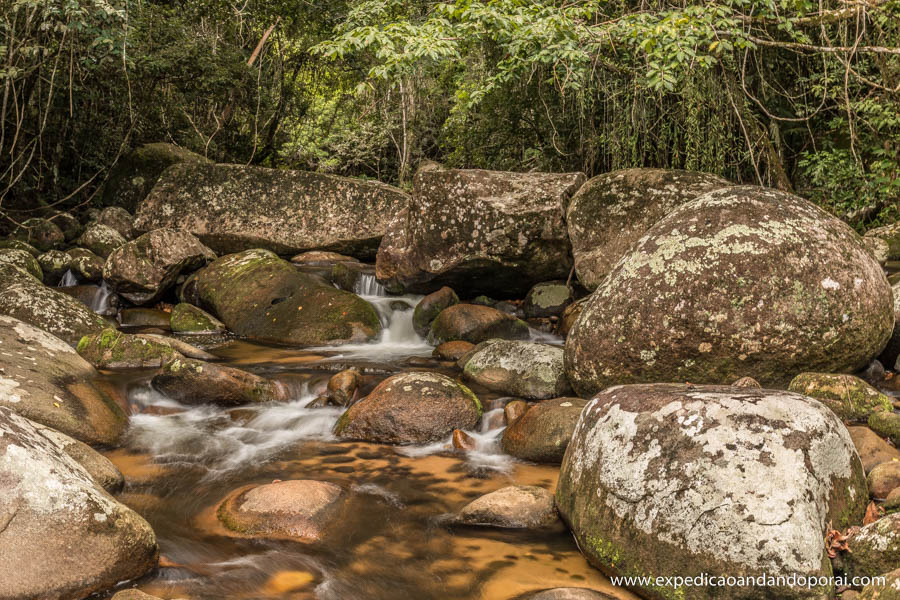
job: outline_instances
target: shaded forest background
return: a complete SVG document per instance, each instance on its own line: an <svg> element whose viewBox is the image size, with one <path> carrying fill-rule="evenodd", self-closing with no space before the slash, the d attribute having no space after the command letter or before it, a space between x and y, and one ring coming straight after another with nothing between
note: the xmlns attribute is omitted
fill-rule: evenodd
<svg viewBox="0 0 900 600"><path fill-rule="evenodd" d="M716 173L737 181L795 190L862 229L897 219L900 196L900 0L729 0L716 2L608 1L491 1L425 2L391 0L0 0L0 207L5 221L93 204L111 167L131 148L146 142L168 141L219 161L313 170L408 185L415 164L426 157L452 166L511 170L584 171L589 175L634 166L694 169Z"/></svg>

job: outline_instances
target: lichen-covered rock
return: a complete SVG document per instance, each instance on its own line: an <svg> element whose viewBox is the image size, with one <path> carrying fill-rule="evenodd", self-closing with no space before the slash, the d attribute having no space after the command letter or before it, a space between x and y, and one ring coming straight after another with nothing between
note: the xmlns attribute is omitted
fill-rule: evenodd
<svg viewBox="0 0 900 600"><path fill-rule="evenodd" d="M86 444L56 430L32 420L32 425L39 430L40 434L83 467L97 484L111 494L121 491L125 482L123 475L110 460ZM4 410L0 406L0 411Z"/></svg>
<svg viewBox="0 0 900 600"><path fill-rule="evenodd" d="M816 398L831 409L843 420L854 422L866 422L870 415L877 411L892 412L893 406L889 398L861 379L852 375L825 373L801 373L790 382L787 390Z"/></svg>
<svg viewBox="0 0 900 600"><path fill-rule="evenodd" d="M66 272L70 270L73 259L70 254L57 250L51 250L37 257L37 261L43 274L43 282L48 285L54 286L58 284Z"/></svg>
<svg viewBox="0 0 900 600"><path fill-rule="evenodd" d="M408 204L408 196L402 190L382 183L316 173L249 166L185 163L167 168L138 210L135 225L140 231L168 227L181 228L197 236L208 246L221 253L263 248L284 254L320 249L349 254L363 258L372 258L391 218Z"/></svg>
<svg viewBox="0 0 900 600"><path fill-rule="evenodd" d="M863 588L857 600L900 600L900 569L882 574L885 578L882 582L880 579L877 583L871 583ZM841 596L841 600L845 600L846 594Z"/></svg>
<svg viewBox="0 0 900 600"><path fill-rule="evenodd" d="M112 328L108 328L99 333L85 336L78 342L77 349L78 354L98 369L109 370L143 368L157 368L181 356L170 346L141 336L126 334Z"/></svg>
<svg viewBox="0 0 900 600"><path fill-rule="evenodd" d="M563 397L540 402L532 406L521 416L510 423L504 431L501 440L501 446L504 452L520 459L543 463L560 463L574 431L582 410L587 403L584 399Z"/></svg>
<svg viewBox="0 0 900 600"><path fill-rule="evenodd" d="M82 232L84 228L80 220L70 213L66 212L57 212L48 219L57 225L63 233L66 242L70 242L76 239Z"/></svg>
<svg viewBox="0 0 900 600"><path fill-rule="evenodd" d="M153 387L172 399L185 404L214 404L224 406L235 406L254 403L287 401L288 397L287 389L283 385L243 370L192 359L181 359L177 358L164 365L151 381Z"/></svg>
<svg viewBox="0 0 900 600"><path fill-rule="evenodd" d="M545 489L535 486L516 485L502 488L475 499L459 511L456 521L463 524L513 529L537 529L556 525L559 521L554 504L553 494Z"/></svg>
<svg viewBox="0 0 900 600"><path fill-rule="evenodd" d="M546 344L520 341L502 340L497 339L479 343L466 361L463 371L464 377L490 390L506 395L530 399L544 399L558 397L571 392L566 376L563 361L563 348Z"/></svg>
<svg viewBox="0 0 900 600"><path fill-rule="evenodd" d="M887 261L890 250L888 243L880 238L870 237L863 237L861 241L864 247L868 249L872 256L880 265L884 266Z"/></svg>
<svg viewBox="0 0 900 600"><path fill-rule="evenodd" d="M124 208L117 206L109 206L102 210L96 220L97 223L110 227L118 232L126 241L135 238L134 221L134 217Z"/></svg>
<svg viewBox="0 0 900 600"><path fill-rule="evenodd" d="M51 221L43 218L32 218L24 221L15 228L9 238L20 240L44 252L49 250L58 248L65 243L65 235L58 225Z"/></svg>
<svg viewBox="0 0 900 600"><path fill-rule="evenodd" d="M377 313L372 305L354 294L337 289L317 278L303 273L287 261L280 259L270 251L256 249L222 257L195 274L186 284L182 292L182 299L214 313L233 333L263 341L299 345L318 345L371 340L380 333L381 323Z"/></svg>
<svg viewBox="0 0 900 600"><path fill-rule="evenodd" d="M374 388L370 394L349 408L337 422L334 432L339 438L398 444L419 444L437 441L445 438L455 429L472 429L482 414L481 405L477 397L469 389L446 376L427 372L412 372L391 376Z"/></svg>
<svg viewBox="0 0 900 600"><path fill-rule="evenodd" d="M490 307L471 304L457 304L441 311L432 323L427 337L430 344L439 345L445 342L461 340L476 344L493 338L515 340L527 339L531 334L526 323L510 315Z"/></svg>
<svg viewBox="0 0 900 600"><path fill-rule="evenodd" d="M832 573L823 538L829 522L838 530L861 521L868 501L863 470L849 435L837 416L817 401L791 392L715 386L653 384L614 386L601 392L585 407L564 458L556 494L557 507L589 561L607 573L630 576L769 575L829 577ZM829 584L812 590L783 587L692 587L691 600L750 598L831 598L834 589ZM676 589L637 585L638 594L651 598L684 598Z"/></svg>
<svg viewBox="0 0 900 600"><path fill-rule="evenodd" d="M108 205L117 205L133 212L150 191L163 171L171 165L183 162L200 163L210 163L205 157L169 143L150 143L138 147L121 158L111 172L103 192L103 204Z"/></svg>
<svg viewBox="0 0 900 600"><path fill-rule="evenodd" d="M15 266L29 273L39 281L43 281L43 271L40 263L29 253L23 250L15 249L0 249L0 264L6 264Z"/></svg>
<svg viewBox="0 0 900 600"><path fill-rule="evenodd" d="M705 193L733 185L718 176L699 172L644 168L634 168L615 171L597 176L586 182L574 196L568 206L566 217L578 279L588 290L594 290L617 262L650 228L673 210Z"/></svg>
<svg viewBox="0 0 900 600"><path fill-rule="evenodd" d="M44 436L43 429L5 407L0 406L0 522L3 526L0 544L0 598L53 598L59 600L78 600L111 587L120 581L138 577L157 566L158 550L155 535L145 520L101 489L87 471L56 442Z"/></svg>
<svg viewBox="0 0 900 600"><path fill-rule="evenodd" d="M868 230L864 237L880 239L887 243L888 247L887 260L900 260L900 222Z"/></svg>
<svg viewBox="0 0 900 600"><path fill-rule="evenodd" d="M268 484L246 486L231 493L220 505L217 512L218 519L227 529L243 536L271 538L288 538L308 542L321 540L330 524L336 519L348 497L339 486L329 482L310 480L287 480Z"/></svg>
<svg viewBox="0 0 900 600"><path fill-rule="evenodd" d="M848 430L862 462L864 470L867 474L879 464L892 461L900 461L900 453L895 446L888 443L867 426L851 426Z"/></svg>
<svg viewBox="0 0 900 600"><path fill-rule="evenodd" d="M80 281L89 282L100 282L102 279L102 272L105 264L105 260L89 250L82 248L74 248L66 251L72 258L70 267Z"/></svg>
<svg viewBox="0 0 900 600"><path fill-rule="evenodd" d="M881 500L887 498L892 491L900 487L900 462L891 461L882 463L873 467L867 476L867 488L872 498Z"/></svg>
<svg viewBox="0 0 900 600"><path fill-rule="evenodd" d="M107 258L111 255L113 251L125 244L127 240L113 228L106 225L94 222L88 225L77 241L78 245L87 249L99 256L103 258Z"/></svg>
<svg viewBox="0 0 900 600"><path fill-rule="evenodd" d="M560 316L573 300L571 291L564 281L544 282L535 285L528 292L521 307L526 318L543 318Z"/></svg>
<svg viewBox="0 0 900 600"><path fill-rule="evenodd" d="M836 565L846 575L850 577L874 577L896 569L900 568L900 514L888 515L849 534L846 541L850 551L841 553Z"/></svg>
<svg viewBox="0 0 900 600"><path fill-rule="evenodd" d="M667 381L726 384L741 376L751 376L764 385L785 385L801 371L852 372L867 365L883 348L891 334L894 319L891 292L883 271L860 243L857 234L846 225L805 200L777 190L748 186L737 186L711 192L677 208L651 228L616 265L588 301L566 340L566 364L570 382L581 397L615 384Z"/></svg>
<svg viewBox="0 0 900 600"><path fill-rule="evenodd" d="M410 207L392 223L379 249L376 264L376 276L394 291L404 290L428 293L444 285L477 293L511 295L524 294L534 283L566 277L570 271L569 243L564 220L566 204L585 179L584 174L519 173L446 169L430 162L416 173Z"/></svg>
<svg viewBox="0 0 900 600"><path fill-rule="evenodd" d="M415 307L413 315L413 326L416 332L423 337L427 336L430 330L432 323L443 310L460 303L459 298L455 292L450 288L445 286L438 290L425 296Z"/></svg>
<svg viewBox="0 0 900 600"><path fill-rule="evenodd" d="M116 402L101 388L93 385L98 373L66 343L42 330L10 317L0 316L0 406L6 406L25 417L86 443L112 445L117 441L127 425L126 416Z"/></svg>
<svg viewBox="0 0 900 600"><path fill-rule="evenodd" d="M5 240L0 240L0 249L13 249L24 250L28 252L36 258L42 253L42 251L23 241L16 239L7 239Z"/></svg>
<svg viewBox="0 0 900 600"><path fill-rule="evenodd" d="M107 259L103 272L103 278L113 286L119 294L136 304L146 304L158 300L168 289L174 285L179 274L200 268L216 258L215 254L189 233L174 229L158 229L140 236L116 249Z"/></svg>
<svg viewBox="0 0 900 600"><path fill-rule="evenodd" d="M176 333L207 334L205 333L221 333L227 330L225 325L220 321L205 311L188 303L179 303L173 307L170 318L170 326L172 331Z"/></svg>
<svg viewBox="0 0 900 600"><path fill-rule="evenodd" d="M880 436L890 439L895 446L900 446L900 414L895 413L890 410L874 412L869 416L867 423L869 427Z"/></svg>

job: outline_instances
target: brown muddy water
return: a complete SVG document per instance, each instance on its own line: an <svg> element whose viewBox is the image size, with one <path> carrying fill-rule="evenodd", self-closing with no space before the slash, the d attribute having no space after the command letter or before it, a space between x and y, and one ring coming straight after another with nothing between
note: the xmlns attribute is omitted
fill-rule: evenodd
<svg viewBox="0 0 900 600"><path fill-rule="evenodd" d="M411 330L411 309L417 298L385 298L370 290L367 298L375 304L388 328L377 343L322 349L295 349L266 347L238 340L191 338L230 364L282 382L292 390L292 402L228 409L210 406L186 407L169 400L149 387L150 371L103 376L121 389L132 411L131 426L123 447L106 453L128 480L120 499L145 517L157 533L162 556L161 567L141 580L126 585L163 598L306 599L336 600L461 599L508 600L528 591L559 587L582 587L602 591L620 600L632 600L637 597L616 588L582 558L570 534L563 528L550 531L517 531L449 526L442 519L480 495L511 484L538 485L554 491L559 467L524 463L502 454L498 448L503 399L479 390L486 412L479 427L471 433L479 445L474 452L454 452L448 441L420 448L337 441L330 433L341 409L305 407L322 391L331 374L353 365L365 374L368 389L392 373L413 370L436 370L457 377L459 372L430 358L431 348ZM231 490L249 484L276 480L315 479L336 483L352 493L349 507L328 530L323 541L314 544L234 537L220 527L214 510Z"/></svg>

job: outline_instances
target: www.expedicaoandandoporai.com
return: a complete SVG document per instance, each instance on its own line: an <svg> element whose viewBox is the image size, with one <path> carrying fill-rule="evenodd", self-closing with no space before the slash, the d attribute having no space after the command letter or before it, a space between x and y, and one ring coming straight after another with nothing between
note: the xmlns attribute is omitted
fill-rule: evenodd
<svg viewBox="0 0 900 600"><path fill-rule="evenodd" d="M619 587L632 588L663 588L676 589L692 587L757 587L780 588L805 588L809 589L833 587L838 588L844 587L859 588L869 585L886 585L886 577L882 576L867 577L863 576L848 577L837 576L771 575L762 574L754 576L727 576L702 573L694 576L615 576L609 578L612 584Z"/></svg>

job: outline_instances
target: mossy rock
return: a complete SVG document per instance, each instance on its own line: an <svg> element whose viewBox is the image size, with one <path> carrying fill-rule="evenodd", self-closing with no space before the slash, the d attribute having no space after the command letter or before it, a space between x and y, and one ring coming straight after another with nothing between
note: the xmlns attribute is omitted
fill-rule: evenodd
<svg viewBox="0 0 900 600"><path fill-rule="evenodd" d="M900 569L882 574L885 578L884 582L873 583L864 587L859 595L858 600L900 600Z"/></svg>
<svg viewBox="0 0 900 600"><path fill-rule="evenodd" d="M108 327L98 334L84 336L78 344L76 349L79 354L96 368L109 370L143 368L158 368L175 359L182 356L171 347L146 338L123 333Z"/></svg>
<svg viewBox="0 0 900 600"><path fill-rule="evenodd" d="M563 396L572 392L565 374L562 347L523 341L492 339L477 345L467 359L463 368L463 375L466 379L497 393L526 399L545 399Z"/></svg>
<svg viewBox="0 0 900 600"><path fill-rule="evenodd" d="M0 264L7 264L15 266L26 271L39 281L43 281L43 271L39 262L29 253L24 250L18 249L0 249Z"/></svg>
<svg viewBox="0 0 900 600"><path fill-rule="evenodd" d="M420 336L424 337L428 335L432 323L443 310L459 303L460 301L456 293L450 288L445 286L439 290L427 295L419 301L414 310L413 317L413 326L415 330Z"/></svg>
<svg viewBox="0 0 900 600"><path fill-rule="evenodd" d="M13 249L24 250L36 258L42 254L42 251L27 243L21 240L15 239L8 239L6 240L0 240L0 249Z"/></svg>
<svg viewBox="0 0 900 600"><path fill-rule="evenodd" d="M118 248L125 244L127 240L113 228L103 224L97 223L90 223L77 241L79 245L89 250L100 257L107 258Z"/></svg>
<svg viewBox="0 0 900 600"><path fill-rule="evenodd" d="M900 568L900 514L888 515L853 532L847 538L847 544L851 551L840 554L839 560L835 561L837 567L846 575L850 577L874 577Z"/></svg>
<svg viewBox="0 0 900 600"><path fill-rule="evenodd" d="M833 410L842 420L853 422L866 422L870 415L879 411L890 412L893 408L891 399L861 379L852 375L824 373L801 373L792 380L788 387L790 391L800 393L817 399Z"/></svg>
<svg viewBox="0 0 900 600"><path fill-rule="evenodd" d="M527 318L544 318L556 316L560 316L573 299L571 291L564 281L544 282L537 284L530 289L524 300L522 307L524 313Z"/></svg>
<svg viewBox="0 0 900 600"><path fill-rule="evenodd" d="M20 240L42 251L46 251L61 247L66 241L65 235L58 225L49 220L41 218L31 218L18 225L9 238Z"/></svg>
<svg viewBox="0 0 900 600"><path fill-rule="evenodd" d="M37 256L37 261L44 275L44 282L48 285L57 285L67 271L71 269L73 258L70 254L57 250L52 250Z"/></svg>
<svg viewBox="0 0 900 600"><path fill-rule="evenodd" d="M179 303L173 308L170 319L170 326L172 331L176 333L191 333L196 334L219 333L226 331L226 327L223 323L207 312L197 307L187 303Z"/></svg>
<svg viewBox="0 0 900 600"><path fill-rule="evenodd" d="M886 411L874 412L869 416L868 421L869 428L881 436L889 439L896 447L900 447L900 415L889 410Z"/></svg>
<svg viewBox="0 0 900 600"><path fill-rule="evenodd" d="M228 406L267 402L282 402L288 399L287 389L278 383L243 370L193 359L175 358L164 365L151 381L154 388L176 401L186 404L212 404Z"/></svg>

